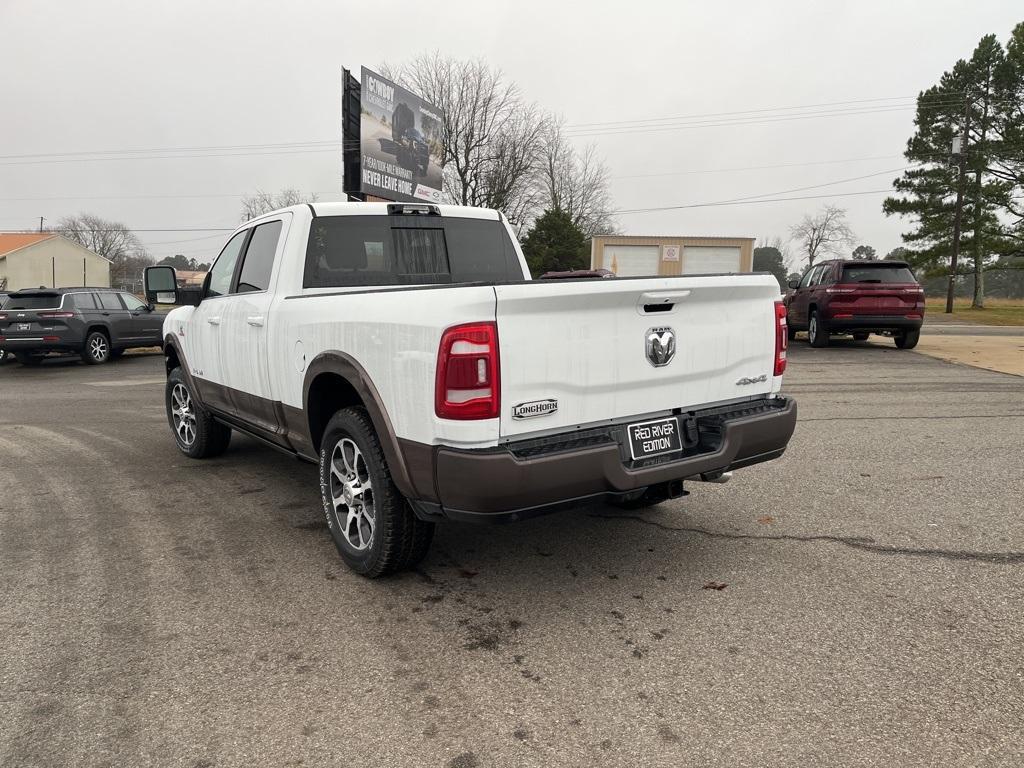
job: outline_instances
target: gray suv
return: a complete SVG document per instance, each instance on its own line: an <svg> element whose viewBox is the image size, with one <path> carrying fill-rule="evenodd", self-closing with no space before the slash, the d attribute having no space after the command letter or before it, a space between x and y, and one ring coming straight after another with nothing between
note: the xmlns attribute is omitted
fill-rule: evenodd
<svg viewBox="0 0 1024 768"><path fill-rule="evenodd" d="M161 346L163 314L155 312L153 306L142 301L130 293L108 288L76 288L34 289L17 291L9 295L0 307L0 349L13 354L22 365L38 365L49 352L78 353L87 364L102 364L118 356L127 348Z"/></svg>

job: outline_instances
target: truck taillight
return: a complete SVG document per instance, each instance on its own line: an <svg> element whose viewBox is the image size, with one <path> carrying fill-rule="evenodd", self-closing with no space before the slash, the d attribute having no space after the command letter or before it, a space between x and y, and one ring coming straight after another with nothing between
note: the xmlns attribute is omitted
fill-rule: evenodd
<svg viewBox="0 0 1024 768"><path fill-rule="evenodd" d="M775 305L776 332L775 347L774 376L782 376L786 368L787 358L788 338L787 311L784 303L776 300Z"/></svg>
<svg viewBox="0 0 1024 768"><path fill-rule="evenodd" d="M442 419L471 420L497 418L500 410L500 376L497 328L494 321L453 326L443 332L438 353L435 392L435 414Z"/></svg>

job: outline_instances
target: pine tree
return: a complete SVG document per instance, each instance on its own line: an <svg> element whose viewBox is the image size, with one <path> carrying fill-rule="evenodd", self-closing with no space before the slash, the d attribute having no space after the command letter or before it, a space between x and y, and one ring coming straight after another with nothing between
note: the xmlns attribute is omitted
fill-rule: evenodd
<svg viewBox="0 0 1024 768"><path fill-rule="evenodd" d="M533 227L527 234L522 245L527 262L533 276L537 277L546 272L588 269L590 248L586 236L573 222L571 216L558 208L544 212L536 221Z"/></svg>
<svg viewBox="0 0 1024 768"><path fill-rule="evenodd" d="M1008 205L1011 185L992 172L994 160L1003 149L995 127L1001 123L1003 102L997 98L997 86L1005 67L1005 53L993 34L981 39L969 61L961 60L941 77L939 84L921 93L917 99L916 132L908 142L904 157L914 165L894 181L894 188L902 196L886 198L882 208L886 215L910 216L916 220L916 228L902 236L908 247L907 259L927 274L935 275L948 270L953 237L955 200L959 184L963 192L960 250L972 259L975 278L974 306L982 307L984 300L984 267L987 260L1004 247L1005 235L999 215ZM954 137L966 139L966 154L963 158L964 178L960 177L952 150Z"/></svg>

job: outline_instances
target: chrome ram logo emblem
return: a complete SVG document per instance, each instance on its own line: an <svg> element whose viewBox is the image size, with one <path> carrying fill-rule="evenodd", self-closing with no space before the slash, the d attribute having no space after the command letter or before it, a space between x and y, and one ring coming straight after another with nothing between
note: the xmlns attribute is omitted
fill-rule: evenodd
<svg viewBox="0 0 1024 768"><path fill-rule="evenodd" d="M662 367L668 365L674 357L676 350L676 338L674 330L669 327L655 327L647 330L645 336L646 357L653 367Z"/></svg>

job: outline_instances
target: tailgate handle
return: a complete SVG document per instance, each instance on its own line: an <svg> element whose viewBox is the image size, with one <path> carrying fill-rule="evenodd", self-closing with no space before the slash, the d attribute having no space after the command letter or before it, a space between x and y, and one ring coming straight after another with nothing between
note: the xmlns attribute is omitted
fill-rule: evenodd
<svg viewBox="0 0 1024 768"><path fill-rule="evenodd" d="M675 291L663 291L649 292L641 294L638 303L638 309L641 314L645 314L661 312L671 312L676 303L688 297L692 291L689 290L679 290Z"/></svg>

